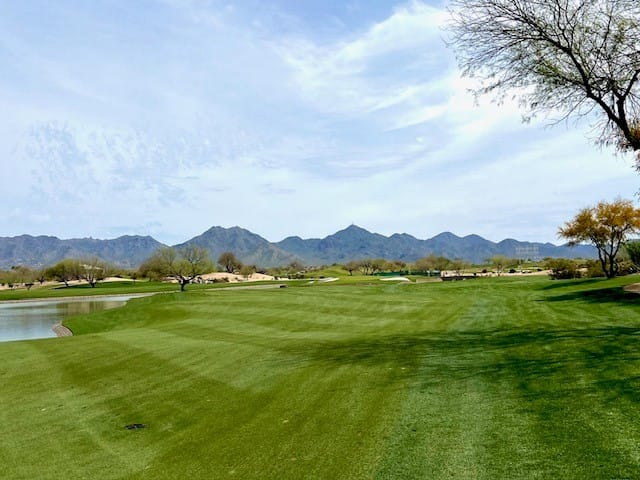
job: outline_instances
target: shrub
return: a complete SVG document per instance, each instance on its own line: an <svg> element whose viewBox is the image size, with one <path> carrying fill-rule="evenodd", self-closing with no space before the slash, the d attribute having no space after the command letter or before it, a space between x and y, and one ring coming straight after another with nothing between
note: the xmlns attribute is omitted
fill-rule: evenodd
<svg viewBox="0 0 640 480"><path fill-rule="evenodd" d="M551 279L569 279L580 278L581 274L575 261L561 258L549 259L546 263L547 268L551 270L550 275Z"/></svg>
<svg viewBox="0 0 640 480"><path fill-rule="evenodd" d="M588 278L604 277L605 275L604 271L603 271L601 263L597 260L587 260L585 263L585 276Z"/></svg>

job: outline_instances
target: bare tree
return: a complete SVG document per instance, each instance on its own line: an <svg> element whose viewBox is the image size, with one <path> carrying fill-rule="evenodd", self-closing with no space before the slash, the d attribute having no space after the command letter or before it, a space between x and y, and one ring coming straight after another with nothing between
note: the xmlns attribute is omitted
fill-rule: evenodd
<svg viewBox="0 0 640 480"><path fill-rule="evenodd" d="M344 269L348 271L349 275L351 276L353 275L353 271L358 270L360 266L360 262L353 260L346 262L343 266Z"/></svg>
<svg viewBox="0 0 640 480"><path fill-rule="evenodd" d="M459 64L465 75L481 79L482 83L476 94L497 93L501 99L508 93L514 94L528 112L528 119L540 112L559 112L560 119L577 118L594 113L598 119L599 143L615 145L618 149L635 151L638 159L636 169L640 168L640 0L451 0L450 41L456 51Z"/></svg>
<svg viewBox="0 0 640 480"><path fill-rule="evenodd" d="M362 274L365 275L373 275L374 269L374 260L370 258L364 258L366 259L361 259L358 263L358 267Z"/></svg>
<svg viewBox="0 0 640 480"><path fill-rule="evenodd" d="M92 258L80 260L79 263L78 276L81 280L85 280L93 289L98 281L104 280L108 273L108 268L107 264L96 257L92 257Z"/></svg>

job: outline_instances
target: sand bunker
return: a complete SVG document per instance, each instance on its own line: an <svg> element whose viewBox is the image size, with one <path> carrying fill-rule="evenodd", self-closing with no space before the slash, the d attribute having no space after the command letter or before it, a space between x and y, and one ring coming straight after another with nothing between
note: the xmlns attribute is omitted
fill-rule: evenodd
<svg viewBox="0 0 640 480"><path fill-rule="evenodd" d="M245 282L266 281L275 280L275 277L269 275L258 273L254 273L247 277L242 275L234 274L223 272L215 272L206 274L200 276L204 282L222 282L226 281L230 283Z"/></svg>

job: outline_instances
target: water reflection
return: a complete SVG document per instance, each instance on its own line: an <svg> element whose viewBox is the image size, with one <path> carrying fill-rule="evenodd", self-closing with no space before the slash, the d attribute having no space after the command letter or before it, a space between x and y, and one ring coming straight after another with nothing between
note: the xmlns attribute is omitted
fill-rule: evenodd
<svg viewBox="0 0 640 480"><path fill-rule="evenodd" d="M53 325L69 317L123 306L132 296L110 296L112 297L77 299L61 301L57 300L48 300L10 303L0 303L0 342L18 340L55 337L56 336L52 329Z"/></svg>

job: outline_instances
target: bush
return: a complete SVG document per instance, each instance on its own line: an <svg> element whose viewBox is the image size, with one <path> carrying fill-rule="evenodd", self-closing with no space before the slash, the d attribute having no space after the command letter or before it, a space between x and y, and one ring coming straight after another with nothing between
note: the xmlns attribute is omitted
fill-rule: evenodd
<svg viewBox="0 0 640 480"><path fill-rule="evenodd" d="M597 260L587 260L585 264L585 268L586 270L584 275L588 278L606 277L605 272L603 271L601 263Z"/></svg>
<svg viewBox="0 0 640 480"><path fill-rule="evenodd" d="M575 261L567 259L558 258L556 259L548 259L546 263L547 268L551 270L551 274L550 275L551 279L571 279L580 278L581 274Z"/></svg>
<svg viewBox="0 0 640 480"><path fill-rule="evenodd" d="M630 260L638 267L640 267L640 241L630 241L625 244L625 250Z"/></svg>

